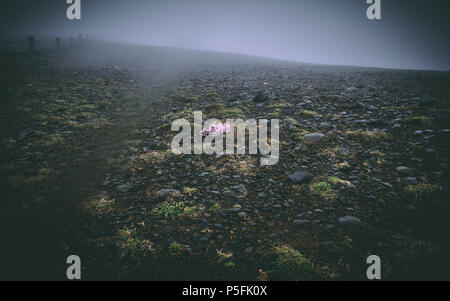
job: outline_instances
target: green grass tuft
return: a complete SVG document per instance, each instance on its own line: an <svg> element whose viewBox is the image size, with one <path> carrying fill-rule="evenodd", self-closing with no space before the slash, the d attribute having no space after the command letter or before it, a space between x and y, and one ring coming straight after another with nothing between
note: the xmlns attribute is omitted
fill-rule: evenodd
<svg viewBox="0 0 450 301"><path fill-rule="evenodd" d="M406 123L412 126L414 126L424 128L430 125L430 122L428 118L424 116L413 116L415 117L410 117L406 119L405 120Z"/></svg>
<svg viewBox="0 0 450 301"><path fill-rule="evenodd" d="M167 219L170 216L178 215L185 209L184 202L182 202L164 201L156 206L156 207L152 209L151 213L156 216L163 216Z"/></svg>
<svg viewBox="0 0 450 301"><path fill-rule="evenodd" d="M225 118L229 117L238 118L245 118L244 113L241 108L235 108L231 109L225 109L223 112L224 119Z"/></svg>
<svg viewBox="0 0 450 301"><path fill-rule="evenodd" d="M347 131L345 133L348 138L356 140L361 142L364 143L375 141L382 139L384 139L388 137L387 133L383 131Z"/></svg>
<svg viewBox="0 0 450 301"><path fill-rule="evenodd" d="M280 246L275 248L275 254L277 258L275 264L277 268L287 273L289 277L295 280L314 280L319 278L320 273L314 267L311 261L308 259L298 251L288 246Z"/></svg>
<svg viewBox="0 0 450 301"><path fill-rule="evenodd" d="M236 266L234 262L233 261L229 261L225 263L224 266L228 269L235 269Z"/></svg>
<svg viewBox="0 0 450 301"><path fill-rule="evenodd" d="M316 112L307 110L302 110L299 114L300 117L305 118L313 118L318 116L320 115Z"/></svg>
<svg viewBox="0 0 450 301"><path fill-rule="evenodd" d="M184 208L183 212L180 213L180 215L189 216L195 216L198 211L198 207L196 206L191 206L193 207L188 207Z"/></svg>
<svg viewBox="0 0 450 301"><path fill-rule="evenodd" d="M208 208L208 212L210 213L214 213L213 214L218 212L220 209L220 205L217 203L216 203L212 205Z"/></svg>
<svg viewBox="0 0 450 301"><path fill-rule="evenodd" d="M327 181L330 183L335 184L337 184L340 180L339 178L335 176L330 176L332 177L328 177Z"/></svg>
<svg viewBox="0 0 450 301"><path fill-rule="evenodd" d="M223 105L219 104L208 104L203 108L203 112L207 113L205 114L220 113L224 111L224 109Z"/></svg>
<svg viewBox="0 0 450 301"><path fill-rule="evenodd" d="M419 184L417 185L412 185L408 186L405 188L406 192L413 195L416 197L424 198L422 197L430 196L439 192L442 191L442 187L438 185L434 184Z"/></svg>
<svg viewBox="0 0 450 301"><path fill-rule="evenodd" d="M326 182L317 182L319 183L315 183L310 186L310 190L314 193L319 195L324 198L330 200L336 198L337 194L332 188L330 184Z"/></svg>
<svg viewBox="0 0 450 301"><path fill-rule="evenodd" d="M169 245L169 252L173 254L177 254L181 253L182 249L183 251L183 246L179 243L175 241L173 242Z"/></svg>
<svg viewBox="0 0 450 301"><path fill-rule="evenodd" d="M120 249L121 253L121 257L130 256L137 256L139 252L144 252L149 249L151 243L147 240L140 239L137 235L135 230L119 230L117 237L117 239Z"/></svg>

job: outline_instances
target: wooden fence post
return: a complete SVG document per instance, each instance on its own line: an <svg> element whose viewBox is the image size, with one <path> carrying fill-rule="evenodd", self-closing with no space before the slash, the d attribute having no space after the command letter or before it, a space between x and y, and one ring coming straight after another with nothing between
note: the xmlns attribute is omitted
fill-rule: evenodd
<svg viewBox="0 0 450 301"><path fill-rule="evenodd" d="M31 36L29 37L28 38L29 51L32 52L35 50L34 37Z"/></svg>

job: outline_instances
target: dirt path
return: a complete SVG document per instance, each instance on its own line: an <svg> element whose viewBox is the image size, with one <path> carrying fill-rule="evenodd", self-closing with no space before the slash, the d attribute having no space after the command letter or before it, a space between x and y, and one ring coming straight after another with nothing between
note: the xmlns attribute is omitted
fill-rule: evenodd
<svg viewBox="0 0 450 301"><path fill-rule="evenodd" d="M133 132L144 117L138 108L151 106L151 100L142 100L142 95L150 96L151 82L141 82L139 87L132 85L134 73L96 70L56 58L51 54L47 56L19 54L12 54L3 61L2 86L9 88L3 91L2 110L4 114L1 139L5 143L2 152L1 188L3 193L1 218L2 224L1 234L3 243L1 252L2 264L1 279L63 279L65 268L65 258L77 248L82 253L91 253L86 237L90 236L90 229L83 229L86 218L82 209L90 199L98 197L103 188L105 176L135 144ZM147 111L146 120L156 118L159 105ZM36 70L29 70L29 65L35 65ZM125 101L121 98L132 90Z"/></svg>

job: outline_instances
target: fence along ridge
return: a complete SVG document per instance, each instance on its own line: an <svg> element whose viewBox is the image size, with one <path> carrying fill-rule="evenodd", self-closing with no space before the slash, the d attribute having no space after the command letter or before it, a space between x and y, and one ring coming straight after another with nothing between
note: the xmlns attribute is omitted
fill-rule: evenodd
<svg viewBox="0 0 450 301"><path fill-rule="evenodd" d="M53 39L46 39L44 38L40 39L36 39L32 36L20 40L12 41L0 41L0 48L3 47L14 46L23 43L28 43L27 48L23 47L18 48L13 50L17 51L23 51L27 49L30 51L36 51L36 44L41 45L50 45L54 43L55 48L59 49L62 41L69 41L70 44L72 44L76 41L89 40L97 39L95 35L86 35L84 39L82 34L79 34L77 38L73 36L65 37L56 37Z"/></svg>

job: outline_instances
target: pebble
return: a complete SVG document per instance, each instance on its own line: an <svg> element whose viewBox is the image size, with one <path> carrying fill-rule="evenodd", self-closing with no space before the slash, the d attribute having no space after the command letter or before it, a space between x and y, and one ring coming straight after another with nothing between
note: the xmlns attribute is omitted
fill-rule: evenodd
<svg viewBox="0 0 450 301"><path fill-rule="evenodd" d="M398 166L397 168L396 166L396 171L399 173L406 174L410 173L412 171L411 168L403 166Z"/></svg>
<svg viewBox="0 0 450 301"><path fill-rule="evenodd" d="M309 223L309 220L301 219L297 219L292 222L296 225L299 225Z"/></svg>
<svg viewBox="0 0 450 301"><path fill-rule="evenodd" d="M247 213L243 211L239 212L238 215L239 217L244 219L245 218L247 217Z"/></svg>
<svg viewBox="0 0 450 301"><path fill-rule="evenodd" d="M359 225L361 224L361 220L357 217L353 216L346 216L338 218L338 222L343 225Z"/></svg>

